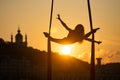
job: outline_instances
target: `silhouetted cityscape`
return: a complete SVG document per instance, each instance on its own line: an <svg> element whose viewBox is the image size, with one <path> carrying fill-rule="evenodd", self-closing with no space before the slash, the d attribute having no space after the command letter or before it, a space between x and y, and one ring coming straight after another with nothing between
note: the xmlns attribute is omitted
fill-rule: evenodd
<svg viewBox="0 0 120 80"><path fill-rule="evenodd" d="M0 80L47 80L47 52L36 49L35 49L32 47L28 47L27 44L28 44L27 39L27 35L25 35L25 39L23 42L23 36L20 32L20 30L18 27L18 31L15 37L15 43L13 40L13 35L11 35L11 41L7 41L7 43L4 39L0 38ZM90 64L88 63L70 56L59 55L59 53L52 53L52 80L89 80L90 68ZM101 60L103 59L101 58L97 58L96 73L96 80L120 80L120 63L111 63L103 65L102 64Z"/></svg>

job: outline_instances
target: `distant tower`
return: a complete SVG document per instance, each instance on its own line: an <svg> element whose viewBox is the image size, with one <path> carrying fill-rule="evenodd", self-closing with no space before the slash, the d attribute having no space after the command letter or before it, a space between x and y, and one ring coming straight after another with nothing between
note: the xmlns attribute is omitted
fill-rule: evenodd
<svg viewBox="0 0 120 80"><path fill-rule="evenodd" d="M11 43L13 43L13 35L11 33Z"/></svg>
<svg viewBox="0 0 120 80"><path fill-rule="evenodd" d="M101 66L101 62L102 58L96 58L97 61L97 65L100 66Z"/></svg>
<svg viewBox="0 0 120 80"><path fill-rule="evenodd" d="M27 34L25 34L25 43L27 47Z"/></svg>
<svg viewBox="0 0 120 80"><path fill-rule="evenodd" d="M15 37L16 41L15 42L19 44L23 42L23 37L21 33L20 32L20 28L18 26L18 31L16 32L18 32Z"/></svg>

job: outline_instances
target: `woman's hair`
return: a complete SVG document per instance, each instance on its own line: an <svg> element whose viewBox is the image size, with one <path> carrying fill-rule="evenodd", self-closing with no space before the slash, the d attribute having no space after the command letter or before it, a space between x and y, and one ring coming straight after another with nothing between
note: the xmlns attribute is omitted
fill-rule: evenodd
<svg viewBox="0 0 120 80"><path fill-rule="evenodd" d="M84 33L84 28L82 24L78 24L75 28L76 33L79 34L80 39L81 38L79 42L80 43L84 42L83 41Z"/></svg>
<svg viewBox="0 0 120 80"><path fill-rule="evenodd" d="M80 35L84 35L84 28L82 24L78 24L75 28L75 32L76 30L79 34L80 32Z"/></svg>

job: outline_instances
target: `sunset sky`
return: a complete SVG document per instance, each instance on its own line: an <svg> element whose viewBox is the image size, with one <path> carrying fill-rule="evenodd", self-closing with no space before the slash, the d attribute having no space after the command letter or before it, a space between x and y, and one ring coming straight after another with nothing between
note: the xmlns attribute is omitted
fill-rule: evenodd
<svg viewBox="0 0 120 80"><path fill-rule="evenodd" d="M41 50L47 50L47 39L44 37L43 32L48 32L49 23L50 9L51 5L51 0L0 0L0 38L2 38L6 41L10 41L10 36L12 33L14 37L17 33L18 27L19 24L21 32L23 35L27 34L28 38L28 45ZM98 40L102 41L103 43L99 45L97 43L96 46L96 57L102 57L103 59L103 63L116 62L120 62L120 27L119 29L120 23L120 0L89 0L91 1L91 5L93 22L93 27L95 28L99 27L101 28L95 35L95 39ZM85 29L85 33L89 32L90 30L88 13L87 4L87 0L55 0L53 16L52 31L51 36L55 37L56 38L61 38L66 37L66 36L68 32L64 29L60 23L56 18L58 13L59 14L60 14L65 23L72 29L74 29L77 24L83 24ZM89 41L85 41L81 44L76 43L68 46L72 47L71 48L71 53L70 55L88 62L90 61L90 50L91 45ZM64 46L59 44L52 42L52 51L55 52L60 52L60 50Z"/></svg>

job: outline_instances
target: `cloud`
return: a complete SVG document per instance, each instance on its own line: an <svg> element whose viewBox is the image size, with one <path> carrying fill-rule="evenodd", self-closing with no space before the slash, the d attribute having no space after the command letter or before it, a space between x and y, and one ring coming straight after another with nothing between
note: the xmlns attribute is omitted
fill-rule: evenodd
<svg viewBox="0 0 120 80"><path fill-rule="evenodd" d="M100 49L102 50L98 51L98 55L97 53L96 57L100 57L103 58L102 61L103 64L114 62L120 62L120 51L118 50L110 50Z"/></svg>

